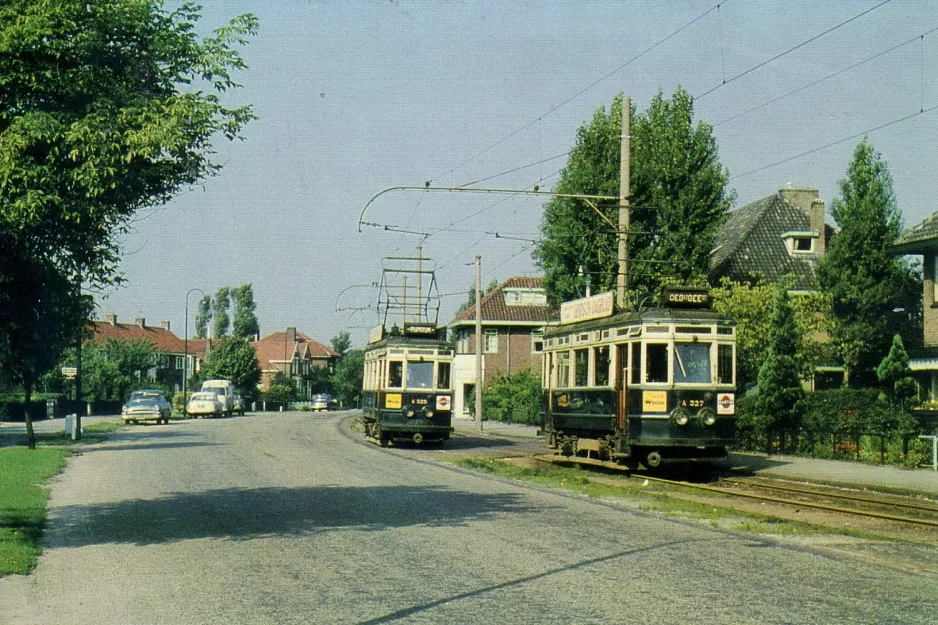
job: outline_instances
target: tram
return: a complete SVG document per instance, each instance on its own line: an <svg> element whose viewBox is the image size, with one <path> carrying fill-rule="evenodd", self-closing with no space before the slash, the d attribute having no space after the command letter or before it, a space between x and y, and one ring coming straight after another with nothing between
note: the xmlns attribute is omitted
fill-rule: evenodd
<svg viewBox="0 0 938 625"><path fill-rule="evenodd" d="M710 309L707 290L677 288L667 289L653 307L615 312L612 292L563 304L560 324L544 330L543 386L545 393L545 432L549 446L562 455L657 468L666 459L721 458L735 441L736 355L736 328L733 320Z"/></svg>
<svg viewBox="0 0 938 625"><path fill-rule="evenodd" d="M447 441L452 431L452 402L451 371L454 352L445 341L445 329L424 323L405 323L401 329L395 326L387 332L382 324L372 331L372 339L366 348L362 403L365 434L383 446L394 440L406 439L415 443Z"/></svg>

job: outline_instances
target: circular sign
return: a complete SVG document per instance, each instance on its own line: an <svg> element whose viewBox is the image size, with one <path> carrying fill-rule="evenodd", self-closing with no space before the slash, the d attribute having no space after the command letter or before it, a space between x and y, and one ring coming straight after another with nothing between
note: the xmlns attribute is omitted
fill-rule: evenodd
<svg viewBox="0 0 938 625"><path fill-rule="evenodd" d="M726 409L730 408L731 404L731 399L729 395L722 395L719 400L722 408Z"/></svg>
<svg viewBox="0 0 938 625"><path fill-rule="evenodd" d="M437 409L441 410L445 410L449 409L450 400L448 396L437 396Z"/></svg>

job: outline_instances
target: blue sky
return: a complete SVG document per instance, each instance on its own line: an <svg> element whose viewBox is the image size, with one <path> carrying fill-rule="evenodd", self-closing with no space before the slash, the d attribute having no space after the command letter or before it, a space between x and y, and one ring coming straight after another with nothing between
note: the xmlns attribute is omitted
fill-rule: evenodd
<svg viewBox="0 0 938 625"><path fill-rule="evenodd" d="M505 188L551 187L565 162L560 156L572 148L577 128L622 91L642 112L659 89L668 95L680 84L696 97L695 119L711 123L739 206L768 195L785 185L816 187L829 209L859 138L841 141L874 128L868 138L888 163L906 226L913 227L938 209L934 201L938 160L938 109L938 39L938 1L893 0L822 36L817 36L877 5L879 1L793 2L711 1L647 1L377 2L242 0L206 3L201 27L207 30L242 12L255 12L262 26L243 53L250 67L239 76L244 88L225 95L230 103L252 102L260 119L246 127L245 141L216 143L224 171L158 209L139 213L123 242L125 286L99 296L98 317L114 311L121 321L170 319L175 334L183 335L186 292L195 287L211 294L220 286L253 283L262 335L293 325L324 343L346 328L359 346L379 319L375 306L383 256L412 255L422 237L357 226L363 206L375 193L391 185L460 185L531 165L482 183ZM526 197L412 192L385 194L367 210L367 221L431 235L423 241L423 254L437 261L442 323L449 321L475 279L474 255L482 254L483 281L537 273L528 242L493 235L537 239L543 199ZM909 40L907 44L853 69L841 71ZM190 333L195 313L196 292L189 300Z"/></svg>

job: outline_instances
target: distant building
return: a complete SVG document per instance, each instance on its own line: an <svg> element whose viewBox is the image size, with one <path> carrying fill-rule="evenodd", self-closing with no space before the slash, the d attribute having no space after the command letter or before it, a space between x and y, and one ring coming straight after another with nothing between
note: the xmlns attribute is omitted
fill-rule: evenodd
<svg viewBox="0 0 938 625"><path fill-rule="evenodd" d="M491 383L501 374L530 369L536 375L541 375L543 343L542 338L543 328L552 318L540 277L512 277L502 283L482 298L483 381L486 386ZM453 366L453 381L454 389L453 408L455 417L468 416L473 407L465 404L476 382L475 349L475 320L476 305L458 314L448 325L457 343Z"/></svg>
<svg viewBox="0 0 938 625"><path fill-rule="evenodd" d="M302 398L309 398L311 394L310 383L305 377L313 367L331 367L332 363L341 356L338 353L292 327L288 327L285 331L274 332L252 343L256 353L262 372L260 387L263 391L268 389L271 381L278 371L293 379Z"/></svg>
<svg viewBox="0 0 938 625"><path fill-rule="evenodd" d="M149 370L147 374L150 380L158 380L169 385L174 392L181 391L184 361L184 341L170 331L170 322L163 320L159 326L148 326L144 317L136 318L133 324L118 322L116 313L108 313L105 321L93 320L89 323L92 334L91 342L95 345L105 345L109 340L118 342L145 341L158 353L158 360ZM190 372L192 366L190 353Z"/></svg>

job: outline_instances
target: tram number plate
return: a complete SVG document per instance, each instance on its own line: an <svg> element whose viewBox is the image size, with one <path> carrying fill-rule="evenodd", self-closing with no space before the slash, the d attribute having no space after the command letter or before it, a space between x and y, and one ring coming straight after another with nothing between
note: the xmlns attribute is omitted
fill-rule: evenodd
<svg viewBox="0 0 938 625"><path fill-rule="evenodd" d="M684 400L680 403L683 407L696 408L700 408L704 406L704 400Z"/></svg>
<svg viewBox="0 0 938 625"><path fill-rule="evenodd" d="M418 405L424 405L428 404L428 400L425 398L417 398L413 399L413 404Z"/></svg>

